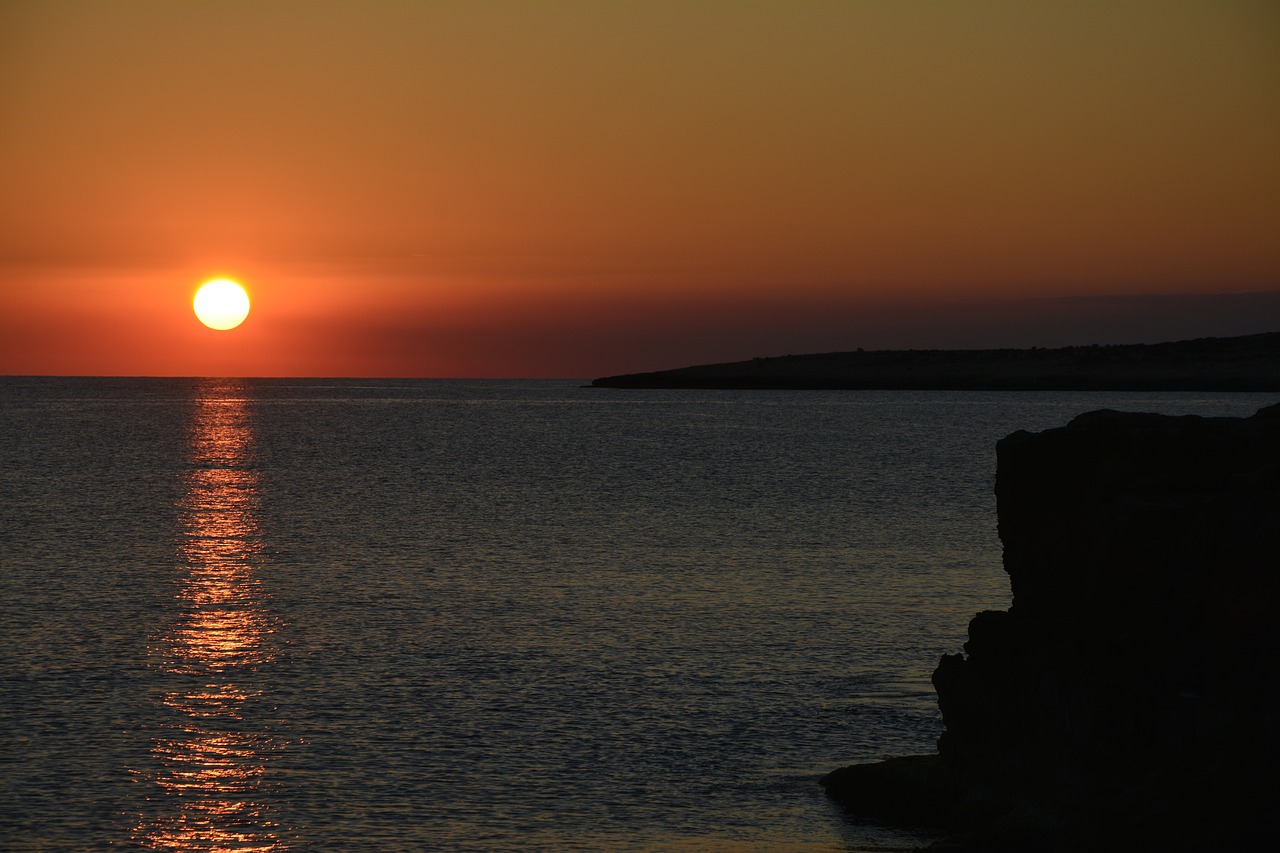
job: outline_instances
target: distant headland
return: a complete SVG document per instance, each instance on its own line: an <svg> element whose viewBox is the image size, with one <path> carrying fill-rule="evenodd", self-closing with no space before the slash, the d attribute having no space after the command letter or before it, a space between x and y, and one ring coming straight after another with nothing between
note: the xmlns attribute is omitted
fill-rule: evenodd
<svg viewBox="0 0 1280 853"><path fill-rule="evenodd" d="M1280 331L1246 336L1198 339L1154 344L1076 346L1051 349L927 350L873 350L773 357L598 378L591 383L593 387L642 389L915 390L1019 391L1182 391L1259 392L1280 391Z"/></svg>

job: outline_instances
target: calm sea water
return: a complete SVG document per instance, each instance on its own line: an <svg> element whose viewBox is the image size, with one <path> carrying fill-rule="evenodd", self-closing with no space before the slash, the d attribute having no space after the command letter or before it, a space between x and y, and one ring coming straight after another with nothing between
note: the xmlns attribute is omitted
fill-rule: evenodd
<svg viewBox="0 0 1280 853"><path fill-rule="evenodd" d="M910 848L916 837L843 818L822 796L817 777L847 762L930 750L941 727L928 677L940 654L958 651L973 612L1009 603L994 524L994 441L1017 428L1045 429L1095 407L1237 416L1274 401L1269 395L617 392L555 382L59 379L0 378L0 847L11 850L155 849L160 850L845 850Z"/></svg>

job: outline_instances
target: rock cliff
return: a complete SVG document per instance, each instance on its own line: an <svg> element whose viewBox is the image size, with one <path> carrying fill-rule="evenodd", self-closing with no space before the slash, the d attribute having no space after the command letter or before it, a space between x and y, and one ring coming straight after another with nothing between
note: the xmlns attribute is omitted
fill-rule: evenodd
<svg viewBox="0 0 1280 853"><path fill-rule="evenodd" d="M997 444L999 529L1013 594L1010 610L979 613L971 622L964 655L944 656L933 677L945 725L937 754L839 770L823 779L830 794L855 813L894 821L942 823L954 831L947 844L985 850L1215 850L1240 848L1272 834L1266 827L1280 783L1280 616L1280 404L1248 418L1174 417L1101 411L1079 416L1064 428L1011 435Z"/></svg>

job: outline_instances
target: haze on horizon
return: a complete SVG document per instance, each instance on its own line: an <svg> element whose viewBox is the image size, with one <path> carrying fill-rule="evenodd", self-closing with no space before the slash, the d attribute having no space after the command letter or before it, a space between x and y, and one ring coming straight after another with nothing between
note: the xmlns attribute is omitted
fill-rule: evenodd
<svg viewBox="0 0 1280 853"><path fill-rule="evenodd" d="M1080 3L1001 0L890 2L417 2L314 0L200 3L10 0L0 6L0 374L586 377L780 354L869 348L1018 346L1140 342L1280 330L1280 6L1263 0ZM249 320L232 332L210 332L191 314L191 297L200 282L223 275L244 283L254 300Z"/></svg>

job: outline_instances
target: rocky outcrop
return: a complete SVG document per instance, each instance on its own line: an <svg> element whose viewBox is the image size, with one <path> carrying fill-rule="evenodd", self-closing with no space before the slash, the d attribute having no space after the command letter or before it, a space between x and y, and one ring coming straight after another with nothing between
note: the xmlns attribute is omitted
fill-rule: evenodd
<svg viewBox="0 0 1280 853"><path fill-rule="evenodd" d="M830 793L856 813L884 819L944 823L956 831L949 843L984 849L1175 851L1241 849L1273 834L1267 827L1280 781L1280 527L1280 405L1244 419L1093 412L1042 434L1016 433L998 443L997 496L1000 534L1014 599L1008 611L979 613L971 622L964 655L944 656L933 676L945 725L937 756L845 769L823 779Z"/></svg>

